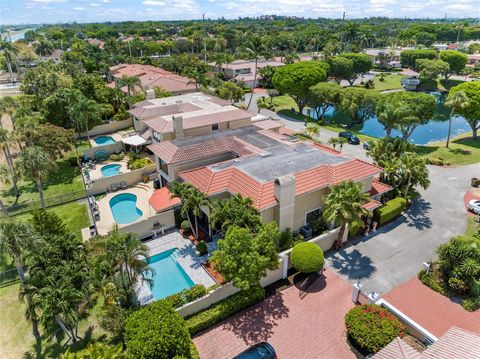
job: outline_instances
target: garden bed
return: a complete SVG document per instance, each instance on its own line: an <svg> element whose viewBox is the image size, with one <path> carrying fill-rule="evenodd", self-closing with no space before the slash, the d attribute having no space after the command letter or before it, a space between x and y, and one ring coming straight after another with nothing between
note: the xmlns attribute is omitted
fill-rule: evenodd
<svg viewBox="0 0 480 359"><path fill-rule="evenodd" d="M213 263L210 261L206 261L206 262L202 264L202 266L215 281L217 283L221 285L223 285L225 282L222 276L219 272L215 271L213 267Z"/></svg>

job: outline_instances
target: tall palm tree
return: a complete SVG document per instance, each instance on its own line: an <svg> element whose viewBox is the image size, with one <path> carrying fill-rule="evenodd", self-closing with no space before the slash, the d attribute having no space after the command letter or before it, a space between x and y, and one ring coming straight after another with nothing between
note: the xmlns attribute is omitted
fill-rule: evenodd
<svg viewBox="0 0 480 359"><path fill-rule="evenodd" d="M18 48L16 47L10 42L4 39L0 39L0 49L3 53L7 66L7 69L9 73L10 77L10 82L13 83L13 70L12 65L15 60L18 53ZM17 65L17 72L19 71L18 68L18 62Z"/></svg>
<svg viewBox="0 0 480 359"><path fill-rule="evenodd" d="M255 62L254 69L254 73L252 93L250 94L250 98L246 109L248 110L251 104L253 97L253 89L255 86L257 75L258 59L265 54L265 47L261 37L256 36L252 36L249 40L245 49L247 53L249 53L253 58Z"/></svg>
<svg viewBox="0 0 480 359"><path fill-rule="evenodd" d="M456 112L469 106L469 99L464 91L458 91L449 95L445 103L445 106L450 108L451 110L449 118L448 135L447 134L446 148L448 148L451 134L451 130L452 118Z"/></svg>
<svg viewBox="0 0 480 359"><path fill-rule="evenodd" d="M24 268L24 256L27 249L31 247L36 238L30 226L24 222L11 219L9 220L0 222L0 251L9 255L15 262L21 284L21 292L26 288L26 278ZM26 313L27 319L31 320L32 324L32 330L33 334L37 340L40 338L38 327L38 319L30 296L25 296L27 306Z"/></svg>
<svg viewBox="0 0 480 359"><path fill-rule="evenodd" d="M0 164L0 182L7 184L7 185L11 183L12 175L9 168L6 166L2 164ZM5 215L8 216L8 212L1 198L0 199L0 208Z"/></svg>
<svg viewBox="0 0 480 359"><path fill-rule="evenodd" d="M17 185L18 177L13 161L9 146L11 138L10 134L4 129L0 127L0 147L1 147L8 166L10 171L11 176L11 180L15 194L16 198L20 197L20 192Z"/></svg>
<svg viewBox="0 0 480 359"><path fill-rule="evenodd" d="M409 192L413 185L419 185L426 190L430 184L428 168L426 166L426 160L417 154L413 152L405 152L400 156L399 161L399 166L403 175L400 179L401 182L400 185L404 185L403 197L407 199Z"/></svg>
<svg viewBox="0 0 480 359"><path fill-rule="evenodd" d="M325 196L324 201L324 207L323 216L326 221L330 223L339 224L340 228L336 242L337 247L341 246L347 223L351 223L353 221L359 221L363 215L368 215L368 211L362 206L367 202L369 198L367 194L363 192L360 185L351 181L344 181L332 187L330 193Z"/></svg>
<svg viewBox="0 0 480 359"><path fill-rule="evenodd" d="M253 200L248 197L244 197L240 194L234 194L234 195L226 199L218 201L213 205L209 219L211 227L216 227L219 223L221 226L221 230L226 232L230 226L235 225L244 228L246 228L253 232L261 225L261 218L258 211L253 206Z"/></svg>
<svg viewBox="0 0 480 359"><path fill-rule="evenodd" d="M42 186L42 180L48 177L57 167L56 163L51 158L41 147L34 146L23 148L20 154L18 161L18 167L20 171L25 177L30 178L36 182L37 190L38 190L42 208L46 208Z"/></svg>
<svg viewBox="0 0 480 359"><path fill-rule="evenodd" d="M40 56L47 56L52 54L54 50L54 48L53 44L49 41L45 39L40 39L35 45L35 53Z"/></svg>
<svg viewBox="0 0 480 359"><path fill-rule="evenodd" d="M317 124L312 122L308 122L305 129L305 133L312 138L318 136L320 132L320 126Z"/></svg>
<svg viewBox="0 0 480 359"><path fill-rule="evenodd" d="M127 86L127 91L129 96L133 96L131 95L135 93L137 87L141 87L141 82L139 78L135 76L131 76L123 75L119 81L118 79L117 86L121 87L126 86Z"/></svg>
<svg viewBox="0 0 480 359"><path fill-rule="evenodd" d="M89 133L89 121L96 118L100 117L100 109L98 104L93 100L89 99L84 96L80 96L74 104L71 109L73 117L76 119L77 124L79 128L84 127L87 134L87 139L90 140Z"/></svg>

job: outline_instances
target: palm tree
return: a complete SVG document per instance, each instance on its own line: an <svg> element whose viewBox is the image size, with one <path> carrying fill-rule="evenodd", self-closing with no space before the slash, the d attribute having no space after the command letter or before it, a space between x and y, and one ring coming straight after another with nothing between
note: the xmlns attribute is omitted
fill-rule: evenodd
<svg viewBox="0 0 480 359"><path fill-rule="evenodd" d="M52 54L54 50L54 48L53 44L49 41L45 39L41 39L36 43L35 48L35 53L40 56L47 56Z"/></svg>
<svg viewBox="0 0 480 359"><path fill-rule="evenodd" d="M12 175L9 168L1 163L0 168L0 182L1 182L7 185L11 183ZM3 213L7 216L8 216L8 212L1 198L0 199L0 207Z"/></svg>
<svg viewBox="0 0 480 359"><path fill-rule="evenodd" d="M129 96L131 96L135 93L136 87L141 87L141 82L139 78L135 76L129 76L123 75L120 80L117 81L117 86L120 87L127 86L127 91Z"/></svg>
<svg viewBox="0 0 480 359"><path fill-rule="evenodd" d="M89 133L89 121L100 116L100 109L98 104L93 100L89 99L84 96L80 96L74 104L71 109L73 117L76 118L77 125L81 128L84 124L87 135L87 139L90 140Z"/></svg>
<svg viewBox="0 0 480 359"><path fill-rule="evenodd" d="M0 222L0 251L9 255L15 262L21 284L21 291L27 288L24 267L24 255L26 251L32 244L36 237L32 231L32 228L24 222L11 219L10 220ZM29 295L25 297L27 302L26 317L31 320L33 334L37 340L40 338L38 327L38 319L30 296Z"/></svg>
<svg viewBox="0 0 480 359"><path fill-rule="evenodd" d="M42 208L46 208L42 186L42 180L48 177L57 167L56 163L51 158L42 148L35 146L31 146L23 149L20 153L18 164L20 171L24 176L30 178L36 182L37 188L42 206Z"/></svg>
<svg viewBox="0 0 480 359"><path fill-rule="evenodd" d="M251 104L253 97L253 89L255 86L257 75L258 58L265 54L265 47L261 38L257 36L253 36L247 43L246 52L250 54L254 59L255 63L254 68L254 73L252 93L250 94L250 98L246 109L248 110Z"/></svg>
<svg viewBox="0 0 480 359"><path fill-rule="evenodd" d="M305 129L305 133L309 136L313 138L319 135L320 131L320 126L317 124L312 122L308 122Z"/></svg>
<svg viewBox="0 0 480 359"><path fill-rule="evenodd" d="M244 197L240 194L235 194L229 198L218 201L213 205L209 219L211 227L215 227L220 223L222 231L226 232L230 226L235 225L244 228L246 228L253 232L261 225L261 219L257 210L253 206L253 200L248 197Z"/></svg>
<svg viewBox="0 0 480 359"><path fill-rule="evenodd" d="M417 154L413 152L405 152L400 156L399 161L399 166L403 175L401 179L400 178L401 183L400 184L405 186L403 196L407 199L411 186L419 184L422 188L426 189L430 184L428 168L426 166L426 160Z"/></svg>
<svg viewBox="0 0 480 359"><path fill-rule="evenodd" d="M3 122L2 124L3 114L7 114L9 115L12 122L13 127L15 127L15 124L12 117L13 114L18 107L18 104L14 97L9 96L5 96L0 99L0 128L3 128Z"/></svg>
<svg viewBox="0 0 480 359"><path fill-rule="evenodd" d="M14 165L9 146L10 140L10 134L4 129L0 127L0 146L2 150L10 171L10 178L13 185L14 190L17 201L20 194L17 183L18 179L17 173Z"/></svg>
<svg viewBox="0 0 480 359"><path fill-rule="evenodd" d="M12 66L13 62L16 58L16 56L18 53L18 48L8 41L3 39L0 39L0 50L2 50L7 65L7 69L9 73L10 77L10 82L13 83L13 71ZM17 72L19 71L18 68L18 63L17 66Z"/></svg>
<svg viewBox="0 0 480 359"><path fill-rule="evenodd" d="M363 206L368 201L369 197L366 193L363 192L360 185L351 181L344 181L332 187L331 191L324 199L324 207L323 217L328 223L340 224L340 228L336 242L337 247L341 246L347 223L350 223L354 221L360 221L362 216L370 214Z"/></svg>
<svg viewBox="0 0 480 359"><path fill-rule="evenodd" d="M449 119L448 134L446 144L446 148L448 148L451 134L451 130L452 118L454 113L469 106L469 99L467 95L466 95L464 91L458 91L448 96L444 106L451 108Z"/></svg>
<svg viewBox="0 0 480 359"><path fill-rule="evenodd" d="M329 139L328 143L331 145L332 145L333 149L336 149L336 146L339 145L340 147L340 153L342 149L344 144L347 143L347 139L338 137L333 137Z"/></svg>

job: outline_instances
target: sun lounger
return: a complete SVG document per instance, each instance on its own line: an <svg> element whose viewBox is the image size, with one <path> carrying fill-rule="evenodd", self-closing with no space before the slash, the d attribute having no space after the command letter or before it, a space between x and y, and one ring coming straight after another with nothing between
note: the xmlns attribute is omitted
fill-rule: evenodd
<svg viewBox="0 0 480 359"><path fill-rule="evenodd" d="M117 190L118 188L116 184L111 184L110 186L110 190L113 192Z"/></svg>
<svg viewBox="0 0 480 359"><path fill-rule="evenodd" d="M127 186L126 182L123 182L123 180L120 184L121 188L123 189L127 188Z"/></svg>

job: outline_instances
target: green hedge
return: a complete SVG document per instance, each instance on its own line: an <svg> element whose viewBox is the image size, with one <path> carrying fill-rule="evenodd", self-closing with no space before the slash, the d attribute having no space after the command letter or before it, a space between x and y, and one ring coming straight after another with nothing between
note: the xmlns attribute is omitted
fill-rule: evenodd
<svg viewBox="0 0 480 359"><path fill-rule="evenodd" d="M322 249L316 244L309 242L303 242L295 245L291 253L290 259L291 259L293 267L300 272L305 273L310 273L317 272L323 268L324 264L324 255Z"/></svg>
<svg viewBox="0 0 480 359"><path fill-rule="evenodd" d="M210 327L215 324L248 307L264 299L265 297L265 292L263 288L259 287L246 291L242 291L231 296L217 303L206 309L187 318L186 321L187 327L191 335L195 334Z"/></svg>
<svg viewBox="0 0 480 359"><path fill-rule="evenodd" d="M206 295L207 291L204 285L198 284L191 288L182 290L181 292L171 295L163 299L170 302L175 309L185 304L193 301Z"/></svg>
<svg viewBox="0 0 480 359"><path fill-rule="evenodd" d="M381 207L375 210L375 216L379 223L381 225L393 219L399 215L404 211L406 207L407 201L403 198L398 197L391 200L387 202Z"/></svg>
<svg viewBox="0 0 480 359"><path fill-rule="evenodd" d="M347 331L347 335L361 348L371 353L376 353L398 336L402 337L405 332L405 328L394 315L389 312L388 310L377 305L369 304L353 307L345 316L345 324Z"/></svg>
<svg viewBox="0 0 480 359"><path fill-rule="evenodd" d="M363 221L359 220L355 220L350 223L349 224L349 237L353 237L357 235L359 231L364 225Z"/></svg>

